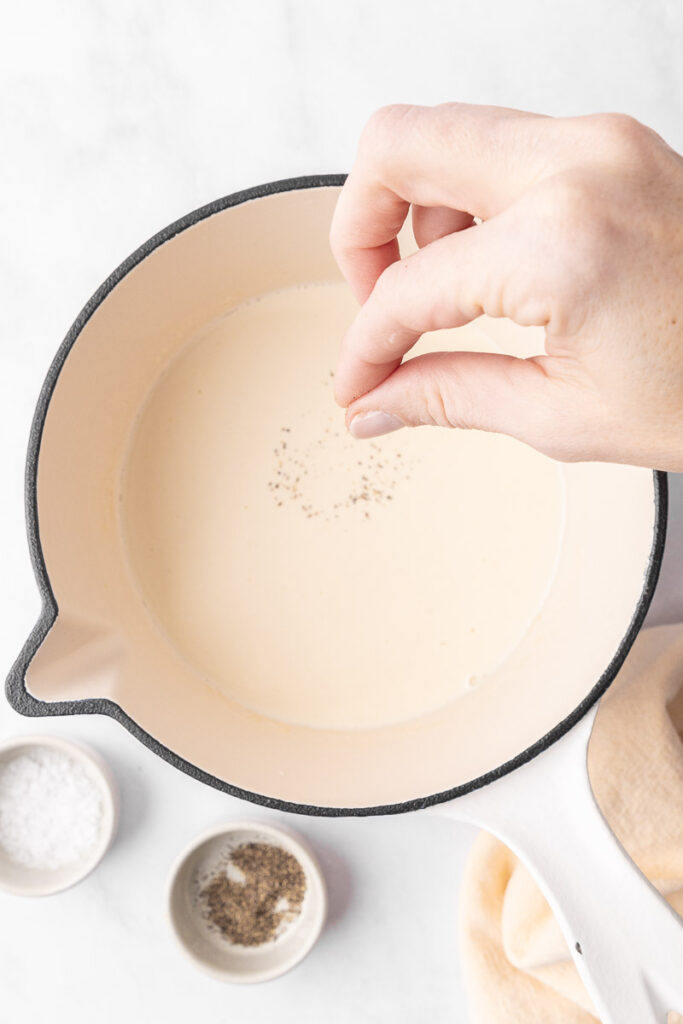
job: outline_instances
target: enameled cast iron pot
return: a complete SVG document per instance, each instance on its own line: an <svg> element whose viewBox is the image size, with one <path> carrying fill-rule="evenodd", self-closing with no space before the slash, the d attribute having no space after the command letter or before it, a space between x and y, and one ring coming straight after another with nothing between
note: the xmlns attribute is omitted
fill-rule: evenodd
<svg viewBox="0 0 683 1024"><path fill-rule="evenodd" d="M617 1024L659 1022L682 994L675 991L678 964L683 965L683 939L675 915L639 874L607 828L593 800L584 763L597 702L616 675L646 615L662 560L666 517L666 476L624 466L573 465L565 467L566 523L558 569L542 613L498 680L448 707L413 722L366 730L319 730L283 724L243 710L216 691L154 629L123 562L116 521L117 482L133 422L164 366L198 328L245 300L286 286L335 279L339 276L327 244L328 229L342 176L324 176L278 182L229 196L184 217L145 243L109 277L81 312L56 355L40 395L29 444L26 497L30 550L43 605L41 616L9 676L6 691L13 707L27 715L102 713L113 716L155 752L196 779L259 804L304 814L363 815L413 811L439 805L442 813L482 824L494 831L526 860L553 906L602 1019ZM485 749L478 740L486 731L498 735Z"/></svg>

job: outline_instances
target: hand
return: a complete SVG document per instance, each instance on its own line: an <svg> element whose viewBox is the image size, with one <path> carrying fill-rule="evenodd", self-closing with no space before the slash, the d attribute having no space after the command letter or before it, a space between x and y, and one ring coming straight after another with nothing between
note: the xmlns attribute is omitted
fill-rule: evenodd
<svg viewBox="0 0 683 1024"><path fill-rule="evenodd" d="M394 106L377 111L362 134L357 160L341 193L331 232L332 251L362 306L343 343L334 385L337 402L346 407L349 432L361 439L420 423L507 433L560 460L604 460L681 471L683 467L683 160L657 134L627 116L610 114L558 119L498 108L449 104L433 108ZM527 359L483 353L432 353L401 361L423 332L462 325L483 314L546 327L545 355ZM396 236L411 207L418 252L401 260Z"/></svg>

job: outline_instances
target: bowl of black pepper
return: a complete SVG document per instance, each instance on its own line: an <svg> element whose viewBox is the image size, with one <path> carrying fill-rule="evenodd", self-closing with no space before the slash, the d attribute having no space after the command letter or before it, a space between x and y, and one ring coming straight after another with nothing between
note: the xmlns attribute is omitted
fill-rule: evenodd
<svg viewBox="0 0 683 1024"><path fill-rule="evenodd" d="M182 948L196 964L223 980L236 983L264 982L282 975L301 961L312 949L320 934L325 920L327 899L323 875L313 853L302 839L283 829L259 822L236 822L217 827L198 836L179 856L172 868L168 888L168 911L173 930Z"/></svg>

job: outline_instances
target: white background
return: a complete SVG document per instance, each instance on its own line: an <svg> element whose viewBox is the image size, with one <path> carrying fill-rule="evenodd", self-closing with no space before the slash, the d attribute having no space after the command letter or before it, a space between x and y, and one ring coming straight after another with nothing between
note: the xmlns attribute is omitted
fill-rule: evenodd
<svg viewBox="0 0 683 1024"><path fill-rule="evenodd" d="M631 111L683 149L683 7L678 0L518 0L331 2L324 0L194 0L85 0L60 3L41 0L3 5L0 32L0 321L2 325L0 393L0 545L3 573L0 613L0 666L4 674L38 615L38 602L23 535L23 457L34 403L52 354L81 306L101 281L141 241L181 214L227 192L274 178L349 169L361 126L374 107L397 100L431 103L455 98L567 114L612 109ZM200 829L234 816L277 818L196 784L159 760L108 719L24 720L1 703L0 736L38 730L90 740L110 759L121 786L124 815L117 845L93 877L69 893L36 902L0 895L0 1018L2 1024L150 1022L341 1022L406 1024L465 1020L455 935L457 886L472 832L423 815L377 820L291 820L317 848L328 876L332 906L330 925L311 957L288 977L253 990L227 987L201 974L175 950L164 919L163 891L168 866L180 848ZM657 621L683 619L683 488L678 480L663 581L654 608Z"/></svg>

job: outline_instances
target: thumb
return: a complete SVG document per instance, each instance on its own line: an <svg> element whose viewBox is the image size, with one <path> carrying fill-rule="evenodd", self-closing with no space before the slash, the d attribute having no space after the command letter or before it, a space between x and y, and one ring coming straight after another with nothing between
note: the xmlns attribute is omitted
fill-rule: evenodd
<svg viewBox="0 0 683 1024"><path fill-rule="evenodd" d="M523 359L501 354L454 352L425 354L404 362L379 385L354 401L347 407L346 422L350 435L359 439L374 438L406 426L432 425L483 430L508 434L558 459L583 458L586 447L584 431L576 430L582 403L580 392L562 379L549 373L547 356Z"/></svg>

